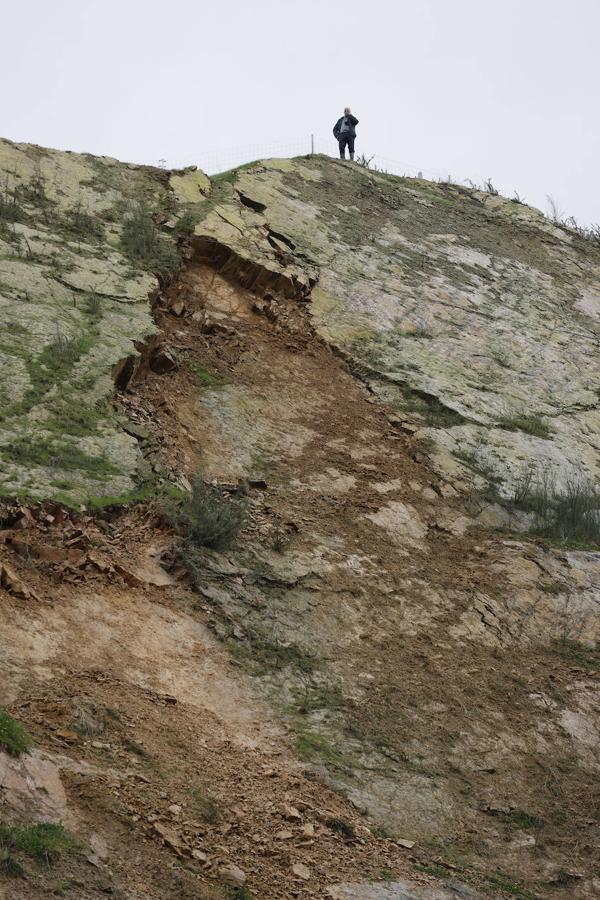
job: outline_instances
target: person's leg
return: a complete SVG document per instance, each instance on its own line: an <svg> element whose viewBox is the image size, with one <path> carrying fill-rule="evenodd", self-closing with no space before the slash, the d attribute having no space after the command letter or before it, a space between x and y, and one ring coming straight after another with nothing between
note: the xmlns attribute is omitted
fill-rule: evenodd
<svg viewBox="0 0 600 900"><path fill-rule="evenodd" d="M340 157L341 159L345 159L345 157L346 137L344 135L340 135L339 139L339 149Z"/></svg>
<svg viewBox="0 0 600 900"><path fill-rule="evenodd" d="M354 143L355 139L351 136L352 137L348 137L347 144L348 142L349 155L351 160L354 160Z"/></svg>

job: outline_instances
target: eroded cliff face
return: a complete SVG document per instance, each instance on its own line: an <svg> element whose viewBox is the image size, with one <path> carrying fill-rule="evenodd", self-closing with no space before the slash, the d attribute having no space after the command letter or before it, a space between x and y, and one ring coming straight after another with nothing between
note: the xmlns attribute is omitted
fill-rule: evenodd
<svg viewBox="0 0 600 900"><path fill-rule="evenodd" d="M530 533L532 515L516 508L514 492L545 471L556 488L599 475L598 359L600 250L522 204L454 186L390 177L324 158L264 161L211 180L195 171L172 173L2 143L10 192L21 211L1 232L1 298L15 336L1 347L8 378L2 437L3 493L55 500L26 508L7 503L3 518L2 670L8 704L41 744L29 765L52 781L57 813L85 840L103 841L102 875L126 897L226 896L227 866L241 866L254 897L308 897L597 896L599 697L596 675L600 562L597 546L541 540ZM177 538L161 519L152 495L168 484L187 487L198 469L248 506L242 539L229 551L198 550L190 580L173 551ZM142 202L183 266L155 273L156 256L127 256L123 223ZM220 815L203 819L189 785L216 799ZM82 351L58 367L52 360L68 338ZM137 494L139 498L91 515L89 506ZM24 817L11 762L12 817ZM73 220L95 240L71 239ZM85 717L103 721L98 734L80 726ZM176 880L163 872L170 858L179 860Z"/></svg>
<svg viewBox="0 0 600 900"><path fill-rule="evenodd" d="M238 173L234 182L220 185L213 207L196 228L201 239L209 235L244 258L284 276L300 295L311 289L311 315L318 335L363 366L365 376L377 394L407 412L435 442L442 472L453 465L444 451L472 456L499 480L506 495L530 464L552 469L560 483L571 474L598 477L600 420L598 343L600 331L600 248L555 225L536 210L507 199L459 186L386 176L318 159L299 161L270 161ZM546 420L548 436L538 437L518 428L522 417Z"/></svg>

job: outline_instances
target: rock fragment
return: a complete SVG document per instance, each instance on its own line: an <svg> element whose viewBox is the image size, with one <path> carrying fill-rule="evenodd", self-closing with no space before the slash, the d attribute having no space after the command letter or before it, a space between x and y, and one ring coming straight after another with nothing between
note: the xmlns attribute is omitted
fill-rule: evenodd
<svg viewBox="0 0 600 900"><path fill-rule="evenodd" d="M153 352L150 358L150 369L157 374L165 374L178 368L177 362L171 350L164 346L158 346Z"/></svg>
<svg viewBox="0 0 600 900"><path fill-rule="evenodd" d="M224 883L232 887L242 887L245 885L247 878L244 871L234 864L228 864L219 868L219 876Z"/></svg>
<svg viewBox="0 0 600 900"><path fill-rule="evenodd" d="M305 864L301 863L296 863L292 866L292 870L295 875L303 880L309 880L311 877L311 873L309 868Z"/></svg>

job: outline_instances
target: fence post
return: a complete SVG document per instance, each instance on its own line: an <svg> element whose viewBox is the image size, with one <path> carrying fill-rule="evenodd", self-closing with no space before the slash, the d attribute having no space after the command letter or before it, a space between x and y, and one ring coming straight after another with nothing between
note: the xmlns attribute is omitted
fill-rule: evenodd
<svg viewBox="0 0 600 900"><path fill-rule="evenodd" d="M314 134L311 134L311 156L314 155Z"/></svg>

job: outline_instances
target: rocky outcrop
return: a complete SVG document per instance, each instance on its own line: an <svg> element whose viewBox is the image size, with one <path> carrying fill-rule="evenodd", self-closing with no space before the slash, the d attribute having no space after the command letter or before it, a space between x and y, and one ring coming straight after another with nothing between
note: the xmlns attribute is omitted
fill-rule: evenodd
<svg viewBox="0 0 600 900"><path fill-rule="evenodd" d="M111 371L123 372L123 362L140 356L136 347L156 331L148 301L160 286L151 268L125 254L121 241L124 217L143 202L151 210L160 210L172 196L162 171L119 163L115 160L61 152L0 141L0 304L4 326L0 346L0 489L3 494L61 498L71 503L130 493L134 487L140 457L136 441L123 431L121 419L109 402L114 388ZM177 175L176 189L197 174Z"/></svg>

